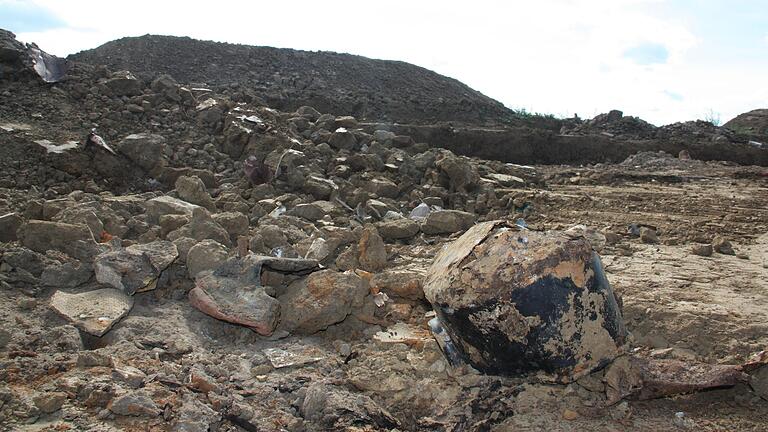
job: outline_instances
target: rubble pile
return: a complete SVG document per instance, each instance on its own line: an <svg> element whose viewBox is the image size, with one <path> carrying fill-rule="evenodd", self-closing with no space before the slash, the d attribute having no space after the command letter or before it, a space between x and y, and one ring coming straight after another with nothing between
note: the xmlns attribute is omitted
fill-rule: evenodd
<svg viewBox="0 0 768 432"><path fill-rule="evenodd" d="M664 327L666 338L680 337L676 345L660 335L662 324L645 306L668 300L643 297L663 283L645 279L638 292L622 277L659 271L615 273L620 283L611 287L606 274L633 264L632 255L682 249L698 265L725 260L738 271L740 289L753 289L757 304L765 295L748 283L766 272L759 263L768 241L754 236L755 230L768 230L760 168L686 162L661 154L640 153L621 165L589 168L598 173L640 166L631 180L656 187L657 170L674 170L684 185L706 168L714 186L727 190L736 181L755 191L736 198L728 216L642 217L638 206L660 204L658 197L592 199L586 192L612 194L595 186L605 179L571 167L528 166L467 157L383 128L367 130L355 116L330 114L308 104L281 110L247 94L247 85L210 88L139 70L119 70L72 61L65 77L52 84L28 72L31 65L3 59L2 67L15 72L0 78L0 155L4 163L0 181L0 425L11 430L51 427L60 430L288 431L503 430L557 426L565 430L594 426L595 419L650 428L672 424L665 411L631 402L716 388L745 413L738 421L752 422L752 411L766 413L766 356L748 357L768 345L756 311L756 323L715 310L696 310L688 296L683 316L684 329ZM729 331L691 333L703 319L715 315ZM711 197L697 201L709 211L721 202ZM673 192L664 191L669 206L683 205ZM740 332L730 326L746 326L744 338L727 338ZM718 223L723 235L706 236ZM633 417L632 409L650 411Z"/></svg>

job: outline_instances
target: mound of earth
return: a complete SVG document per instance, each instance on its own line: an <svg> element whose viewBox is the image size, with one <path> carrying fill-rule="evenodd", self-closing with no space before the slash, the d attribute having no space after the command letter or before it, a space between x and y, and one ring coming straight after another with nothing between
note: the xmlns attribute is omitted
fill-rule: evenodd
<svg viewBox="0 0 768 432"><path fill-rule="evenodd" d="M739 115L722 126L738 133L746 135L763 143L768 142L768 109L756 109Z"/></svg>
<svg viewBox="0 0 768 432"><path fill-rule="evenodd" d="M515 119L515 114L500 103L455 80L414 65L398 61L377 60L359 56L329 52L314 52L203 41L182 37L147 35L139 37L129 37L106 43L100 47L70 56L72 60L97 65L105 65L114 70L127 69L144 78L167 73L182 83L198 83L229 90L236 99L246 101L257 98L270 106L286 111L294 110L303 105L310 105L321 111L339 115L352 115L358 118L398 122L424 122L447 121L474 123L503 124Z"/></svg>

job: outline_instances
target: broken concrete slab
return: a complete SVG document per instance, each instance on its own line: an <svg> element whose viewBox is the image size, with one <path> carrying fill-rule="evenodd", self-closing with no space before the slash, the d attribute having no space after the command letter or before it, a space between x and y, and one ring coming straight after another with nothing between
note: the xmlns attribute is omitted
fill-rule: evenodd
<svg viewBox="0 0 768 432"><path fill-rule="evenodd" d="M50 306L79 329L95 336L103 336L115 323L128 314L133 306L133 298L116 289L107 288L76 294L70 294L59 290L51 297Z"/></svg>

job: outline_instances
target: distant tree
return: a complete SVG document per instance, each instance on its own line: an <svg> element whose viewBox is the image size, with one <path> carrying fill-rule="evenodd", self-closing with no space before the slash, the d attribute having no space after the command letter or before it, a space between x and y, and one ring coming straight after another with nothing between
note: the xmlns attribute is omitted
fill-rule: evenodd
<svg viewBox="0 0 768 432"><path fill-rule="evenodd" d="M710 108L704 115L702 119L702 120L710 123L715 126L721 126L721 118L719 113Z"/></svg>

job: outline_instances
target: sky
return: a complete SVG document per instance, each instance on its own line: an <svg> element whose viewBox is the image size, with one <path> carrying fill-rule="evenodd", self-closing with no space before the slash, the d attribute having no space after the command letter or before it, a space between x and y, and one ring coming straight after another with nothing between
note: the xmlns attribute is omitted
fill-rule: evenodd
<svg viewBox="0 0 768 432"><path fill-rule="evenodd" d="M12 30L21 41L34 42L49 53L64 56L122 37L149 34L184 36L207 40L318 51L345 52L374 58L406 61L459 80L511 108L568 117L576 114L585 119L614 108L658 125L697 119L726 121L743 112L768 106L768 0L478 0L472 1L392 0L381 2L322 0L242 1L219 0L214 2L146 0L0 0L0 28Z"/></svg>

